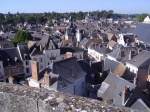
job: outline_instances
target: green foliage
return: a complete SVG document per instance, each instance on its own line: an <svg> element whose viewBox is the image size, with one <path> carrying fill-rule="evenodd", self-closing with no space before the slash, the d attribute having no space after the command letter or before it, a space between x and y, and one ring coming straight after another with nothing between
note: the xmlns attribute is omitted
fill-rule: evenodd
<svg viewBox="0 0 150 112"><path fill-rule="evenodd" d="M144 20L148 15L149 14L144 13L140 15L137 17L137 22L143 22Z"/></svg>
<svg viewBox="0 0 150 112"><path fill-rule="evenodd" d="M14 37L14 40L13 41L15 45L18 43L28 42L28 41L33 39L33 38L29 32L25 30L21 30L19 31L18 31Z"/></svg>

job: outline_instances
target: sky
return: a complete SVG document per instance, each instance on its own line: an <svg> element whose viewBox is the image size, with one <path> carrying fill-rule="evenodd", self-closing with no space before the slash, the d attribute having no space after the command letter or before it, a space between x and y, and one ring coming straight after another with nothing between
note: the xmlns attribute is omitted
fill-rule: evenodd
<svg viewBox="0 0 150 112"><path fill-rule="evenodd" d="M112 10L116 13L129 14L137 14L146 13L150 14L150 0L0 0L0 13L9 13L7 12L14 13L18 13L16 12L23 13L37 13L50 12L54 11L55 12L68 12L91 11L95 11L100 10L98 11L105 10Z"/></svg>

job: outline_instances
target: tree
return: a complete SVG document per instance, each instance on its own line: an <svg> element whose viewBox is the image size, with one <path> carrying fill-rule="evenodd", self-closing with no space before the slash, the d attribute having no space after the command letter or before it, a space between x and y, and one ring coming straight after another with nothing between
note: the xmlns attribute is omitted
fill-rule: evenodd
<svg viewBox="0 0 150 112"><path fill-rule="evenodd" d="M144 20L148 15L149 14L144 13L140 15L137 17L137 22L143 22Z"/></svg>
<svg viewBox="0 0 150 112"><path fill-rule="evenodd" d="M28 41L33 39L33 38L29 32L25 30L21 30L19 31L18 31L14 37L13 41L16 46L18 43L28 42Z"/></svg>

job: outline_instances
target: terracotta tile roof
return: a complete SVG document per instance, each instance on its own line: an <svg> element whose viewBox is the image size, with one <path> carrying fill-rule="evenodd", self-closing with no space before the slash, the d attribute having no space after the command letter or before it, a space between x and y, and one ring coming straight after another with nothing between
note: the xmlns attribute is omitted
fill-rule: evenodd
<svg viewBox="0 0 150 112"><path fill-rule="evenodd" d="M110 40L108 44L110 47L113 47L118 43L112 40Z"/></svg>

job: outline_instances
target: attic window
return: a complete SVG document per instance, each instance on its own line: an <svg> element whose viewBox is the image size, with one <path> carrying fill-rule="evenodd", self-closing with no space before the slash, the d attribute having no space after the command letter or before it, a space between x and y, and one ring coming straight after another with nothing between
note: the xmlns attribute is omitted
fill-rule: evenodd
<svg viewBox="0 0 150 112"><path fill-rule="evenodd" d="M16 56L15 58L15 62L18 63L19 63L19 60Z"/></svg>
<svg viewBox="0 0 150 112"><path fill-rule="evenodd" d="M28 57L27 54L24 54L24 57L27 61Z"/></svg>

